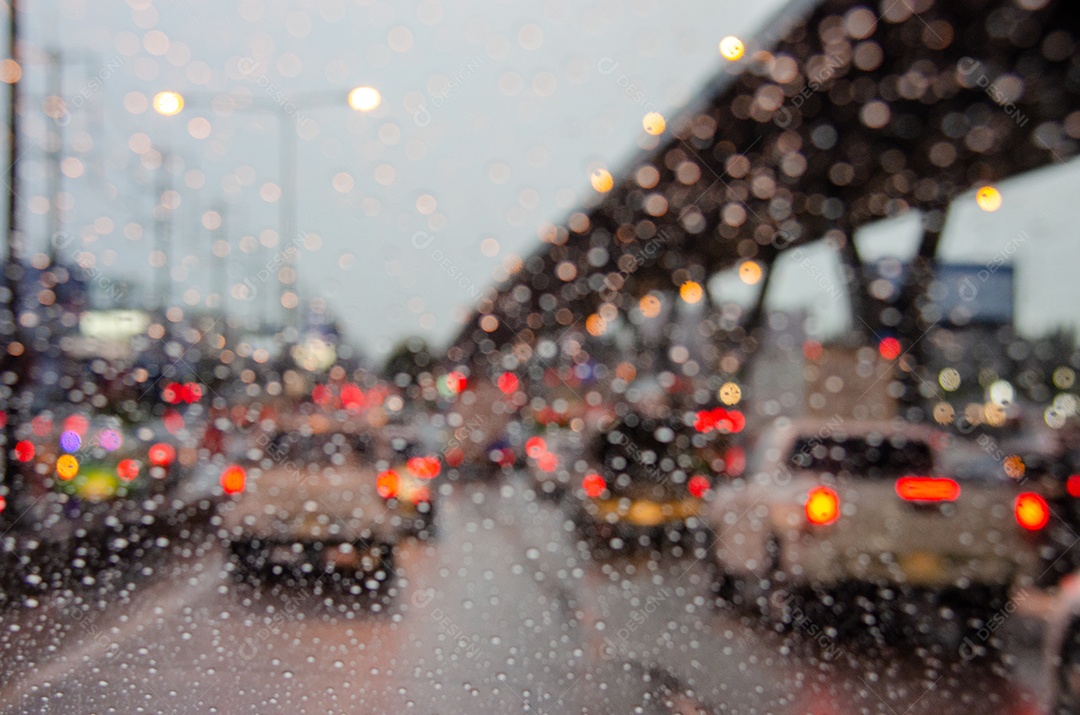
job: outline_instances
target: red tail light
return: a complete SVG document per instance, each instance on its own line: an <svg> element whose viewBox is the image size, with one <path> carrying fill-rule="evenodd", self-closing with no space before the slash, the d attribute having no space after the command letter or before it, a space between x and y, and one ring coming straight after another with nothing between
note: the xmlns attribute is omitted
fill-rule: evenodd
<svg viewBox="0 0 1080 715"><path fill-rule="evenodd" d="M1080 498L1080 474L1074 474L1069 476L1066 485L1067 491L1069 495L1075 498Z"/></svg>
<svg viewBox="0 0 1080 715"><path fill-rule="evenodd" d="M430 456L424 457L415 457L408 459L406 468L410 473L419 478L424 479L431 479L438 475L441 469L441 464L438 457Z"/></svg>
<svg viewBox="0 0 1080 715"><path fill-rule="evenodd" d="M1017 496L1014 509L1017 522L1022 527L1031 531L1037 531L1046 526L1050 518L1050 510L1045 500L1038 494L1031 492L1026 492Z"/></svg>
<svg viewBox="0 0 1080 715"><path fill-rule="evenodd" d="M961 490L960 485L952 479L906 476L897 480L895 487L896 492L903 500L917 502L935 502L954 501L960 496Z"/></svg>
<svg viewBox="0 0 1080 715"><path fill-rule="evenodd" d="M687 487L693 497L700 498L707 492L710 487L708 479L701 475L694 475L688 480Z"/></svg>
<svg viewBox="0 0 1080 715"><path fill-rule="evenodd" d="M176 459L176 450L172 445L165 443L158 443L150 447L148 454L149 461L156 466L167 467Z"/></svg>
<svg viewBox="0 0 1080 715"><path fill-rule="evenodd" d="M122 459L117 466L117 472L120 479L127 482L132 481L139 476L140 466L139 462L133 459Z"/></svg>
<svg viewBox="0 0 1080 715"><path fill-rule="evenodd" d="M382 472L377 476L376 485L377 492L382 498L387 499L392 498L397 496L399 488L399 476L394 470L387 470Z"/></svg>
<svg viewBox="0 0 1080 715"><path fill-rule="evenodd" d="M831 524L837 520L840 514L840 506L838 494L829 487L820 486L813 489L809 492L805 507L805 511L808 519L812 524L823 525Z"/></svg>
<svg viewBox="0 0 1080 715"><path fill-rule="evenodd" d="M547 451L546 442L542 437L535 436L528 439L525 446L526 454L531 458L536 459L543 455Z"/></svg>
<svg viewBox="0 0 1080 715"><path fill-rule="evenodd" d="M582 487L588 497L593 498L599 497L606 490L606 481L601 475L593 473L586 476L582 481Z"/></svg>
<svg viewBox="0 0 1080 715"><path fill-rule="evenodd" d="M230 495L240 493L244 491L246 484L246 471L241 467L237 465L232 465L227 468L223 472L220 480L224 493Z"/></svg>

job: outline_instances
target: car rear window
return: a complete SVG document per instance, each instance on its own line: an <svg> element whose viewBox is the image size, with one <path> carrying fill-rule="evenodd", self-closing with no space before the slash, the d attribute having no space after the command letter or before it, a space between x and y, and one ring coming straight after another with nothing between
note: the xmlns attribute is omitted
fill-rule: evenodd
<svg viewBox="0 0 1080 715"><path fill-rule="evenodd" d="M886 438L881 437L820 438L811 436L797 439L787 461L793 469L870 478L893 478L905 475L930 475L933 467L932 449L926 442L899 437Z"/></svg>
<svg viewBox="0 0 1080 715"><path fill-rule="evenodd" d="M691 473L699 472L710 474L722 467L718 441L713 435L701 434L682 424L674 421L635 420L624 422L598 438L596 449L599 460L610 473L628 473L632 478L665 481L676 470Z"/></svg>

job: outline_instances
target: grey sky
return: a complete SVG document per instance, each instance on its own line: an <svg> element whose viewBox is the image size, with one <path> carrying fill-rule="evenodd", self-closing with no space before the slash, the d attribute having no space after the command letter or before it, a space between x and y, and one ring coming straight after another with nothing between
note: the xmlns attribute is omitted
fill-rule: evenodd
<svg viewBox="0 0 1080 715"><path fill-rule="evenodd" d="M669 120L722 64L716 45L725 34L752 35L783 4L694 1L518 2L407 2L172 0L168 2L57 0L27 5L26 39L37 48L61 47L74 62L66 68L64 96L72 117L65 131L66 154L80 160L82 175L64 181L75 202L65 214L65 229L79 237L74 245L94 255L102 272L152 285L153 222L149 216L161 170L139 164L146 145L174 147L184 160L174 238L173 300L204 301L211 287L210 233L199 225L202 213L220 204L228 207L230 283L252 277L286 245L272 234L278 227L278 205L260 198L260 188L280 180L278 134L274 118L245 112L225 116L193 105L172 119L125 110L163 89L203 95L240 89L260 98L280 99L299 131L299 228L320 239L303 250L299 268L303 295L323 295L344 321L350 340L377 358L402 337L418 333L439 344L455 333L479 291L496 281L507 258L534 250L539 225L559 221L593 194L587 176L599 164L615 170L650 139L640 125L646 111L660 110ZM1074 247L1048 246L1077 224L1079 205L1071 200L1080 172L1076 162L1003 187L1003 209L988 215L966 206L956 212L942 251L951 260L991 260L997 246L1027 227L1034 239L1017 254L1019 288L1034 291L1017 308L1021 327L1036 331L1076 319L1076 291ZM43 137L53 124L40 110L48 67L27 63L26 153L23 192L31 245L43 247L48 228L36 195L45 194ZM344 107L345 91L358 84L374 84L385 97L379 109L363 116ZM780 306L814 301L795 278L777 284ZM339 106L303 106L303 93L340 91ZM274 290L268 285L252 304L229 299L230 310L251 315ZM901 228L878 234L885 253L904 243ZM208 119L206 139L190 137L189 123Z"/></svg>
<svg viewBox="0 0 1080 715"><path fill-rule="evenodd" d="M277 132L272 119L248 113L225 117L191 106L173 119L124 110L127 95L170 89L191 93L223 92L242 85L256 95L289 97L314 90L342 90L342 107L298 107L293 117L301 127L299 227L322 238L320 248L303 252L299 270L302 290L328 296L354 341L376 357L409 333L444 342L507 258L534 250L538 225L560 221L591 192L587 176L596 163L616 169L647 139L640 120L651 109L671 117L721 64L716 45L724 35L754 32L780 3L657 2L347 2L339 0L218 3L198 0L120 3L63 0L27 5L26 36L32 45L90 56L65 70L65 97L72 117L66 133L67 152L83 161L83 175L64 181L75 202L64 223L105 272L149 281L155 170L140 166L137 133L146 133L155 146L170 145L206 178L201 189L182 186L174 241L185 270L174 273L174 301L193 287L204 302L209 289L209 233L198 225L202 212L226 203L232 247L229 274L233 283L258 270L279 248L238 259L241 237L277 228L277 206L259 198L262 184L279 181ZM27 156L23 197L29 206L44 190L44 155L39 146L50 121L39 111L47 67L28 62ZM344 91L357 84L374 84L384 95L382 107L368 115L356 114L344 107ZM32 245L43 246L48 224L28 211ZM210 135L201 141L188 136L188 122L199 117L209 119ZM145 235L136 241L123 236L126 223L142 224ZM414 248L413 236L422 230L433 238L424 250ZM596 70L603 57L619 64L609 75ZM251 311L252 305L232 301L237 311Z"/></svg>

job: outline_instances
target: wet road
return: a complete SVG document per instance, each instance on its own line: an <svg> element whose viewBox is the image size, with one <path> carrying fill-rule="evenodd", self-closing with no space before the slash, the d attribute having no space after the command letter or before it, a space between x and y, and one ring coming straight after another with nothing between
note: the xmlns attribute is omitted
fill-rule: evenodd
<svg viewBox="0 0 1080 715"><path fill-rule="evenodd" d="M392 587L375 599L336 590L241 584L228 570L221 549L212 539L200 544L170 544L168 558L76 590L28 599L0 614L0 713L289 713L760 713L825 715L947 713L1036 713L1041 687L1037 653L1019 637L1019 618L1003 627L1008 642L1003 657L965 662L952 644L876 646L857 636L838 640L810 637L812 623L781 634L748 613L715 605L708 566L677 550L652 561L645 554L599 559L577 538L559 506L535 499L521 480L502 484L457 486L441 500L435 541L408 541L399 547Z"/></svg>

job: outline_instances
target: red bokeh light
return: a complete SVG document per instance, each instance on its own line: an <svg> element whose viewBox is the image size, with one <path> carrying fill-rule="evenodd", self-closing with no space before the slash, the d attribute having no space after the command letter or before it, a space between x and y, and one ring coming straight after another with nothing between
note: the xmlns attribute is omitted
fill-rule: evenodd
<svg viewBox="0 0 1080 715"><path fill-rule="evenodd" d="M408 459L406 467L411 474L422 479L429 479L433 478L439 474L441 470L441 464L438 457L430 456L424 456L422 457L415 457Z"/></svg>
<svg viewBox="0 0 1080 715"><path fill-rule="evenodd" d="M453 371L448 374L446 380L447 389L453 394L460 394L466 388L467 380L466 376L462 373L458 371Z"/></svg>
<svg viewBox="0 0 1080 715"><path fill-rule="evenodd" d="M541 437L535 436L528 439L525 447L526 453L530 458L537 459L547 452L546 441Z"/></svg>
<svg viewBox="0 0 1080 715"><path fill-rule="evenodd" d="M246 471L238 465L231 465L224 470L221 477L221 485L225 494L238 494L245 490L246 482Z"/></svg>
<svg viewBox="0 0 1080 715"><path fill-rule="evenodd" d="M53 425L51 419L40 415L31 419L31 428L36 436L44 436L50 433L52 430Z"/></svg>
<svg viewBox="0 0 1080 715"><path fill-rule="evenodd" d="M183 385L180 393L181 399L186 403L192 403L200 401L203 395L202 387L198 383L190 382Z"/></svg>
<svg viewBox="0 0 1080 715"><path fill-rule="evenodd" d="M398 493L400 480L398 474L392 470L387 470L382 472L377 476L376 483L376 489L381 498L388 499L395 497Z"/></svg>
<svg viewBox="0 0 1080 715"><path fill-rule="evenodd" d="M167 409L163 416L163 423L167 431L171 434L175 434L184 428L185 424L185 419L176 409Z"/></svg>
<svg viewBox="0 0 1080 715"><path fill-rule="evenodd" d="M606 480L600 475L596 473L590 473L582 481L582 489L589 498L598 498L606 489Z"/></svg>
<svg viewBox="0 0 1080 715"><path fill-rule="evenodd" d="M710 487L709 479L701 475L695 475L687 482L687 488L693 497L700 498L707 492Z"/></svg>
<svg viewBox="0 0 1080 715"><path fill-rule="evenodd" d="M879 342L879 352L882 358L889 360L896 360L902 353L900 341L893 337L886 337Z"/></svg>
<svg viewBox="0 0 1080 715"><path fill-rule="evenodd" d="M325 406L329 404L333 398L332 392L328 386L324 385L316 385L312 390L312 401L321 406Z"/></svg>
<svg viewBox="0 0 1080 715"><path fill-rule="evenodd" d="M459 447L455 446L446 451L444 457L448 466L455 468L461 465L464 460L464 451Z"/></svg>
<svg viewBox="0 0 1080 715"><path fill-rule="evenodd" d="M27 440L23 440L16 443L14 450L17 459L22 462L27 462L33 459L36 452L34 444Z"/></svg>
<svg viewBox="0 0 1080 715"><path fill-rule="evenodd" d="M117 473L120 479L127 482L133 481L138 476L140 469L139 463L133 459L124 459L119 462L117 466Z"/></svg>
<svg viewBox="0 0 1080 715"><path fill-rule="evenodd" d="M181 399L181 387L179 383L173 382L167 384L162 391L162 400L169 404L177 404Z"/></svg>
<svg viewBox="0 0 1080 715"><path fill-rule="evenodd" d="M1067 485L1067 491L1069 495L1075 498L1080 498L1080 474L1074 474L1068 477L1066 487Z"/></svg>
<svg viewBox="0 0 1080 715"><path fill-rule="evenodd" d="M84 415L72 415L63 420L63 431L73 431L81 437L83 437L89 425L89 421Z"/></svg>
<svg viewBox="0 0 1080 715"><path fill-rule="evenodd" d="M559 460L557 455L551 452L544 452L537 460L537 466L541 471L550 473L559 467Z"/></svg>
<svg viewBox="0 0 1080 715"><path fill-rule="evenodd" d="M511 394L517 391L519 386L519 380L515 374L508 372L506 372L499 376L497 384L501 392L505 394Z"/></svg>
<svg viewBox="0 0 1080 715"><path fill-rule="evenodd" d="M155 443L148 451L149 462L155 466L166 467L170 465L176 458L176 451L174 447L166 443Z"/></svg>
<svg viewBox="0 0 1080 715"><path fill-rule="evenodd" d="M360 411L365 405L365 397L362 391L357 385L351 384L344 384L340 390L340 397L343 407L350 411Z"/></svg>
<svg viewBox="0 0 1080 715"><path fill-rule="evenodd" d="M746 466L746 457L745 450L741 447L737 446L733 446L726 451L724 456L725 470L730 476L737 477L744 473Z"/></svg>

